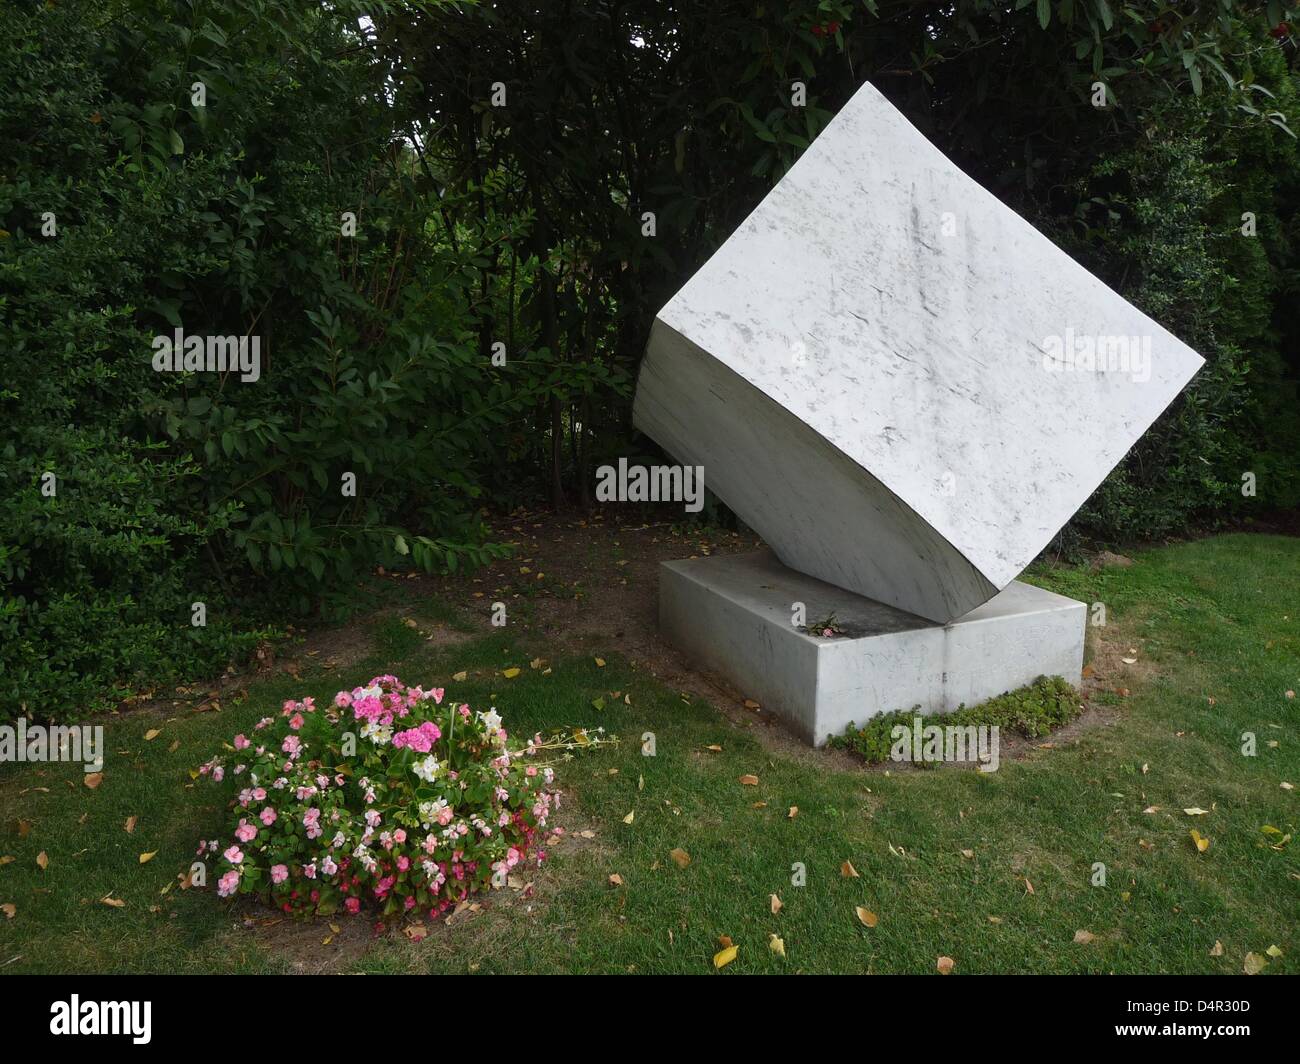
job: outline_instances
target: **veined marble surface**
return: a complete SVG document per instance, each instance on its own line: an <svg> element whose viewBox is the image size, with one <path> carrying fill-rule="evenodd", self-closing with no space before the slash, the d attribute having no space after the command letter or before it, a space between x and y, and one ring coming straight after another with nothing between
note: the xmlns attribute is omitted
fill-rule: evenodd
<svg viewBox="0 0 1300 1064"><path fill-rule="evenodd" d="M740 227L659 313L644 360L634 410L635 423L681 461L705 465L705 483L768 541L786 565L932 620L946 622L971 610L1011 582L1044 547L1203 364L1199 355L1096 278L955 166L870 85L865 84ZM1112 368L1059 367L1077 343L1110 355Z"/></svg>

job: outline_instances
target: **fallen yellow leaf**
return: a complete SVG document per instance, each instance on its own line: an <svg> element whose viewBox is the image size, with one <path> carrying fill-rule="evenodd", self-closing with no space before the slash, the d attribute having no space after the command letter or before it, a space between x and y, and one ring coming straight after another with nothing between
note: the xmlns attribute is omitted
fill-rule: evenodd
<svg viewBox="0 0 1300 1064"><path fill-rule="evenodd" d="M733 945L716 953L713 958L713 962L715 969L720 969L735 960L738 953L738 946Z"/></svg>
<svg viewBox="0 0 1300 1064"><path fill-rule="evenodd" d="M149 729L144 735L144 739L146 742L151 741L157 737L161 733L159 729Z"/></svg>
<svg viewBox="0 0 1300 1064"><path fill-rule="evenodd" d="M1203 853L1207 851L1210 845L1210 841L1208 838L1201 836L1199 832L1193 829L1189 834L1193 841L1198 852Z"/></svg>
<svg viewBox="0 0 1300 1064"><path fill-rule="evenodd" d="M769 933L769 947L772 952L784 959L786 956L783 939L782 939L774 933Z"/></svg>
<svg viewBox="0 0 1300 1064"><path fill-rule="evenodd" d="M520 675L521 669L517 667L513 667L504 670L502 675L508 679L512 679Z"/></svg>
<svg viewBox="0 0 1300 1064"><path fill-rule="evenodd" d="M858 905L855 909L858 918L862 924L869 928L873 928L877 926L878 922L878 916L872 911Z"/></svg>
<svg viewBox="0 0 1300 1064"><path fill-rule="evenodd" d="M139 863L142 864L146 863L153 859L158 851L151 851L153 852L141 853L139 856Z"/></svg>

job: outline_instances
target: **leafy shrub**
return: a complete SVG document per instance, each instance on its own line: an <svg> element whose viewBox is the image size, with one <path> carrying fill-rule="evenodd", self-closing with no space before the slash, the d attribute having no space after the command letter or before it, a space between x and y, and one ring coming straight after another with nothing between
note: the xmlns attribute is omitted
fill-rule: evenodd
<svg viewBox="0 0 1300 1064"><path fill-rule="evenodd" d="M1037 738L1075 718L1081 710L1078 692L1061 677L1040 677L1031 684L995 697L968 708L963 705L952 713L927 715L924 722L941 726L994 726L1030 738ZM855 751L872 764L890 761L890 752L896 741L891 735L892 729L899 724L910 727L919 707L913 709L892 711L872 718L861 728L851 721L843 736L832 736L828 742L828 746Z"/></svg>
<svg viewBox="0 0 1300 1064"><path fill-rule="evenodd" d="M362 4L302 5L286 0L215 0L180 17L170 0L89 0L75 5L9 5L0 55L0 416L0 720L23 710L67 717L165 681L217 671L264 637L268 617L343 611L357 574L376 563L439 570L478 563L500 551L487 543L478 504L514 416L534 408L544 381L525 358L494 368L475 351L471 310L478 246L440 221L455 204L420 177L403 137L407 119L386 101L387 67L357 45ZM246 384L236 374L153 371L151 340L180 326L190 336L257 336L261 343L261 377ZM207 606L207 627L189 624L194 601ZM344 211L357 216L356 237L340 236ZM203 105L190 95L198 81L207 87ZM506 221L490 237L511 235Z"/></svg>
<svg viewBox="0 0 1300 1064"><path fill-rule="evenodd" d="M201 775L233 792L225 842L214 839L199 843L198 855L219 859L218 895L253 894L291 914L308 915L377 908L384 917L422 909L435 916L494 882L501 886L514 867L544 862L543 836L560 795L552 789L554 769L538 755L597 746L610 740L581 733L545 739L540 735L512 744L495 709L477 712L446 699L442 688L407 687L394 676L379 676L363 687L337 693L332 706L317 707L311 698L286 702L278 716L260 719L250 736L235 735L232 751L200 766Z"/></svg>

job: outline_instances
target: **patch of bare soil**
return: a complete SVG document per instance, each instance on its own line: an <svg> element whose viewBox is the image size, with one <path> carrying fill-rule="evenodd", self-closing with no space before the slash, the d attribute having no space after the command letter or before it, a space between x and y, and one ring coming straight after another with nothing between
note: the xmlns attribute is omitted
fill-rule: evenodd
<svg viewBox="0 0 1300 1064"><path fill-rule="evenodd" d="M619 653L646 673L691 699L707 699L736 727L753 733L771 750L810 764L854 768L854 759L843 751L813 750L788 730L777 716L745 705L752 695L696 665L659 635L658 622L658 569L660 562L758 550L763 545L757 535L684 525L678 511L665 519L661 510L630 516L626 504L596 510L584 517L521 510L492 522L496 538L514 546L514 555L465 577L427 577L430 590L488 627L492 602L505 602L512 632L522 625L524 640L539 654L566 652L584 654Z"/></svg>

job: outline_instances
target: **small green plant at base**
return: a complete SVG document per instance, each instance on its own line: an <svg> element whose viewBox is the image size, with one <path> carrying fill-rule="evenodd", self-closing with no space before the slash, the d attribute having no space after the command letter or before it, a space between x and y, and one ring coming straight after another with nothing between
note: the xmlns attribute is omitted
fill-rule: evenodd
<svg viewBox="0 0 1300 1064"><path fill-rule="evenodd" d="M963 705L951 714L926 715L926 723L944 726L995 726L1031 739L1039 737L1075 718L1082 710L1079 693L1061 677L1040 677L1031 684L997 696L969 708ZM910 727L913 716L920 711L918 706L910 710L898 710L873 717L860 727L851 722L843 735L831 737L828 746L855 751L871 763L888 762L895 740L890 733L899 723Z"/></svg>
<svg viewBox="0 0 1300 1064"><path fill-rule="evenodd" d="M830 638L845 634L833 611L823 619L809 623L803 629L806 633L815 637Z"/></svg>

